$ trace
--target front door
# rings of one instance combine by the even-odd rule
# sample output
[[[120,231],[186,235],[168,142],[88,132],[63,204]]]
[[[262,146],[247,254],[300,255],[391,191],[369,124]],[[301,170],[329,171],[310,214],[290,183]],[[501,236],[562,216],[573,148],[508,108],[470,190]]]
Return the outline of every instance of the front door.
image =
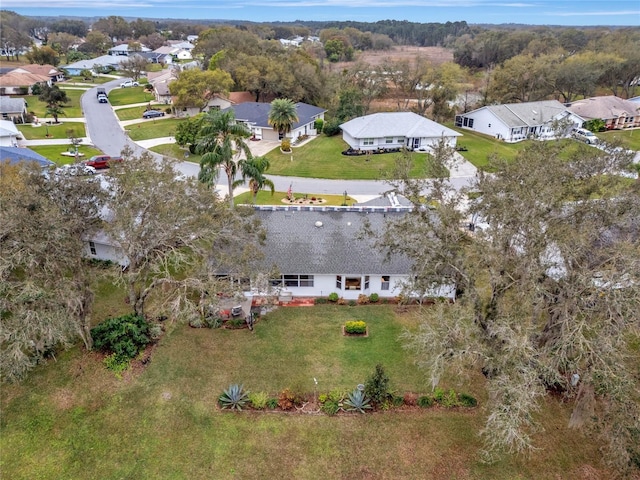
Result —
[[[418,138],[413,138],[413,144],[412,149],[414,149],[414,150],[420,147],[420,139]]]

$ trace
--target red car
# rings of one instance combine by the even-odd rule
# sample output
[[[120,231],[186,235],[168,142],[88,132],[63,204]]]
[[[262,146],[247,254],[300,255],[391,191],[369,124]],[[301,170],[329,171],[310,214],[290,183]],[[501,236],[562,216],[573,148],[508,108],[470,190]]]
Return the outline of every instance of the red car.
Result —
[[[83,163],[88,166],[94,167],[96,169],[105,169],[110,167],[110,164],[115,163],[121,162],[123,161],[122,157],[114,157],[106,155],[96,155],[87,160]]]

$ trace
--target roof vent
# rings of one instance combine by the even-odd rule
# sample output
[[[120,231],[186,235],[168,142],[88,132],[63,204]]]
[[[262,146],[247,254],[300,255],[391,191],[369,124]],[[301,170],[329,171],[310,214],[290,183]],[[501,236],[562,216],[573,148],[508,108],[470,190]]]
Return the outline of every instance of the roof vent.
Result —
[[[320,221],[316,221],[315,223],[315,227],[319,228],[323,226],[323,223]]]

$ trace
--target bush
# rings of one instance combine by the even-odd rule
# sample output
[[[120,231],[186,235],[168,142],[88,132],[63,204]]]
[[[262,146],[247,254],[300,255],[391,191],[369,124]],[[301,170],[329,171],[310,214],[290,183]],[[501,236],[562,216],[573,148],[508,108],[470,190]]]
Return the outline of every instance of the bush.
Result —
[[[289,388],[285,388],[280,394],[278,400],[278,406],[283,410],[292,410],[300,401],[299,397],[293,392]]]
[[[340,128],[340,124],[341,122],[337,119],[333,119],[331,120],[325,121],[324,125],[323,126],[323,133],[327,136],[333,136],[339,134],[341,130]]]
[[[365,392],[357,389],[352,392],[348,394],[347,398],[344,400],[344,404],[348,406],[347,411],[357,411],[361,413],[365,413],[365,409],[371,409],[370,400],[366,395]]]
[[[364,294],[359,294],[357,301],[357,304],[362,305],[369,304],[370,301],[368,296]]]
[[[323,297],[316,297],[314,301],[315,304],[326,304],[330,301],[327,298]]]
[[[122,373],[127,370],[130,364],[130,359],[124,359],[120,357],[114,353],[115,354],[111,354],[104,358],[103,363],[107,369],[114,372],[116,376],[120,378]]]
[[[440,388],[436,388],[434,391],[434,398],[435,402],[444,407],[451,408],[459,405],[457,395],[455,391],[451,389],[447,392]]]
[[[314,127],[318,134],[322,133],[324,122],[324,120],[320,118],[319,118],[314,121]]]
[[[347,304],[347,300],[341,297],[337,300],[337,304],[340,305],[345,305]]]
[[[284,152],[290,152],[291,150],[291,140],[288,138],[283,138],[281,141],[281,150]]]
[[[274,409],[278,407],[279,400],[276,398],[273,397],[268,399],[266,404],[267,408],[272,409]]]
[[[322,403],[320,408],[322,412],[326,414],[331,416],[337,414],[340,409],[339,403],[331,400],[327,400],[323,403]]]
[[[149,330],[149,325],[143,317],[132,314],[122,316],[108,319],[91,329],[91,335],[94,341],[94,347],[99,350],[109,352],[114,354],[121,360],[128,360],[132,359],[145,347],[150,343]]]
[[[424,408],[428,408],[432,406],[433,406],[433,398],[428,395],[422,395],[422,396],[418,398],[418,406]]]
[[[338,389],[334,389],[329,392],[327,401],[332,401],[336,403],[339,403],[343,401],[345,397],[346,393],[343,391]]]
[[[358,303],[354,300],[349,300],[348,303],[349,306],[356,306],[357,304]]]
[[[256,409],[261,410],[265,409],[269,400],[268,394],[264,392],[258,392],[254,393],[248,393],[248,399],[252,407]]]
[[[345,329],[345,333],[350,334],[365,334],[367,329],[366,322],[362,321],[346,321],[344,329]]]
[[[467,407],[476,407],[478,402],[477,401],[474,397],[470,395],[465,393],[461,393],[458,397],[459,403],[460,406]]]
[[[365,381],[365,391],[366,393],[376,405],[380,405],[390,398],[389,384],[390,382],[389,378],[384,370],[384,368],[381,364],[377,364],[375,368],[375,372]]]
[[[328,299],[331,302],[336,302],[339,300],[339,296],[337,293],[333,292],[329,294]]]
[[[221,408],[226,409],[226,408],[233,409],[242,410],[242,407],[247,403],[248,399],[248,392],[245,392],[242,385],[232,384],[219,396],[218,400]]]
[[[376,293],[372,293],[369,297],[369,301],[372,303],[377,303],[379,300],[379,295]]]

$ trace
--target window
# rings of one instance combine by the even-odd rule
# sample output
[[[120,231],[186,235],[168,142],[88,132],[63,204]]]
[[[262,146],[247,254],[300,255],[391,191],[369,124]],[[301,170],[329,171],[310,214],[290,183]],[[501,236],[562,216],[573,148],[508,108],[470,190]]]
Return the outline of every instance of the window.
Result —
[[[338,290],[342,290],[342,276],[336,276],[336,287]]]
[[[394,137],[386,137],[385,139],[385,143],[388,144],[392,144],[394,139],[392,138]]]
[[[96,244],[92,241],[89,242],[90,251],[91,255],[95,255],[94,256],[97,254],[95,245]]]
[[[284,275],[283,277],[284,285],[288,287],[314,287],[314,275]]]
[[[491,123],[489,123],[488,126],[488,128],[491,128]]]
[[[455,126],[458,127],[462,127],[463,121],[463,117],[459,116],[456,116],[455,121]]]
[[[369,276],[365,276],[364,289],[367,290],[369,289],[370,285],[370,278]]]
[[[390,288],[390,276],[382,276],[381,281],[381,290],[389,290]]]
[[[366,146],[370,146],[374,145],[374,139],[372,138],[367,138],[363,139],[363,145]]]
[[[469,128],[473,128],[474,123],[474,119],[473,118],[469,118],[468,121],[468,126]]]

